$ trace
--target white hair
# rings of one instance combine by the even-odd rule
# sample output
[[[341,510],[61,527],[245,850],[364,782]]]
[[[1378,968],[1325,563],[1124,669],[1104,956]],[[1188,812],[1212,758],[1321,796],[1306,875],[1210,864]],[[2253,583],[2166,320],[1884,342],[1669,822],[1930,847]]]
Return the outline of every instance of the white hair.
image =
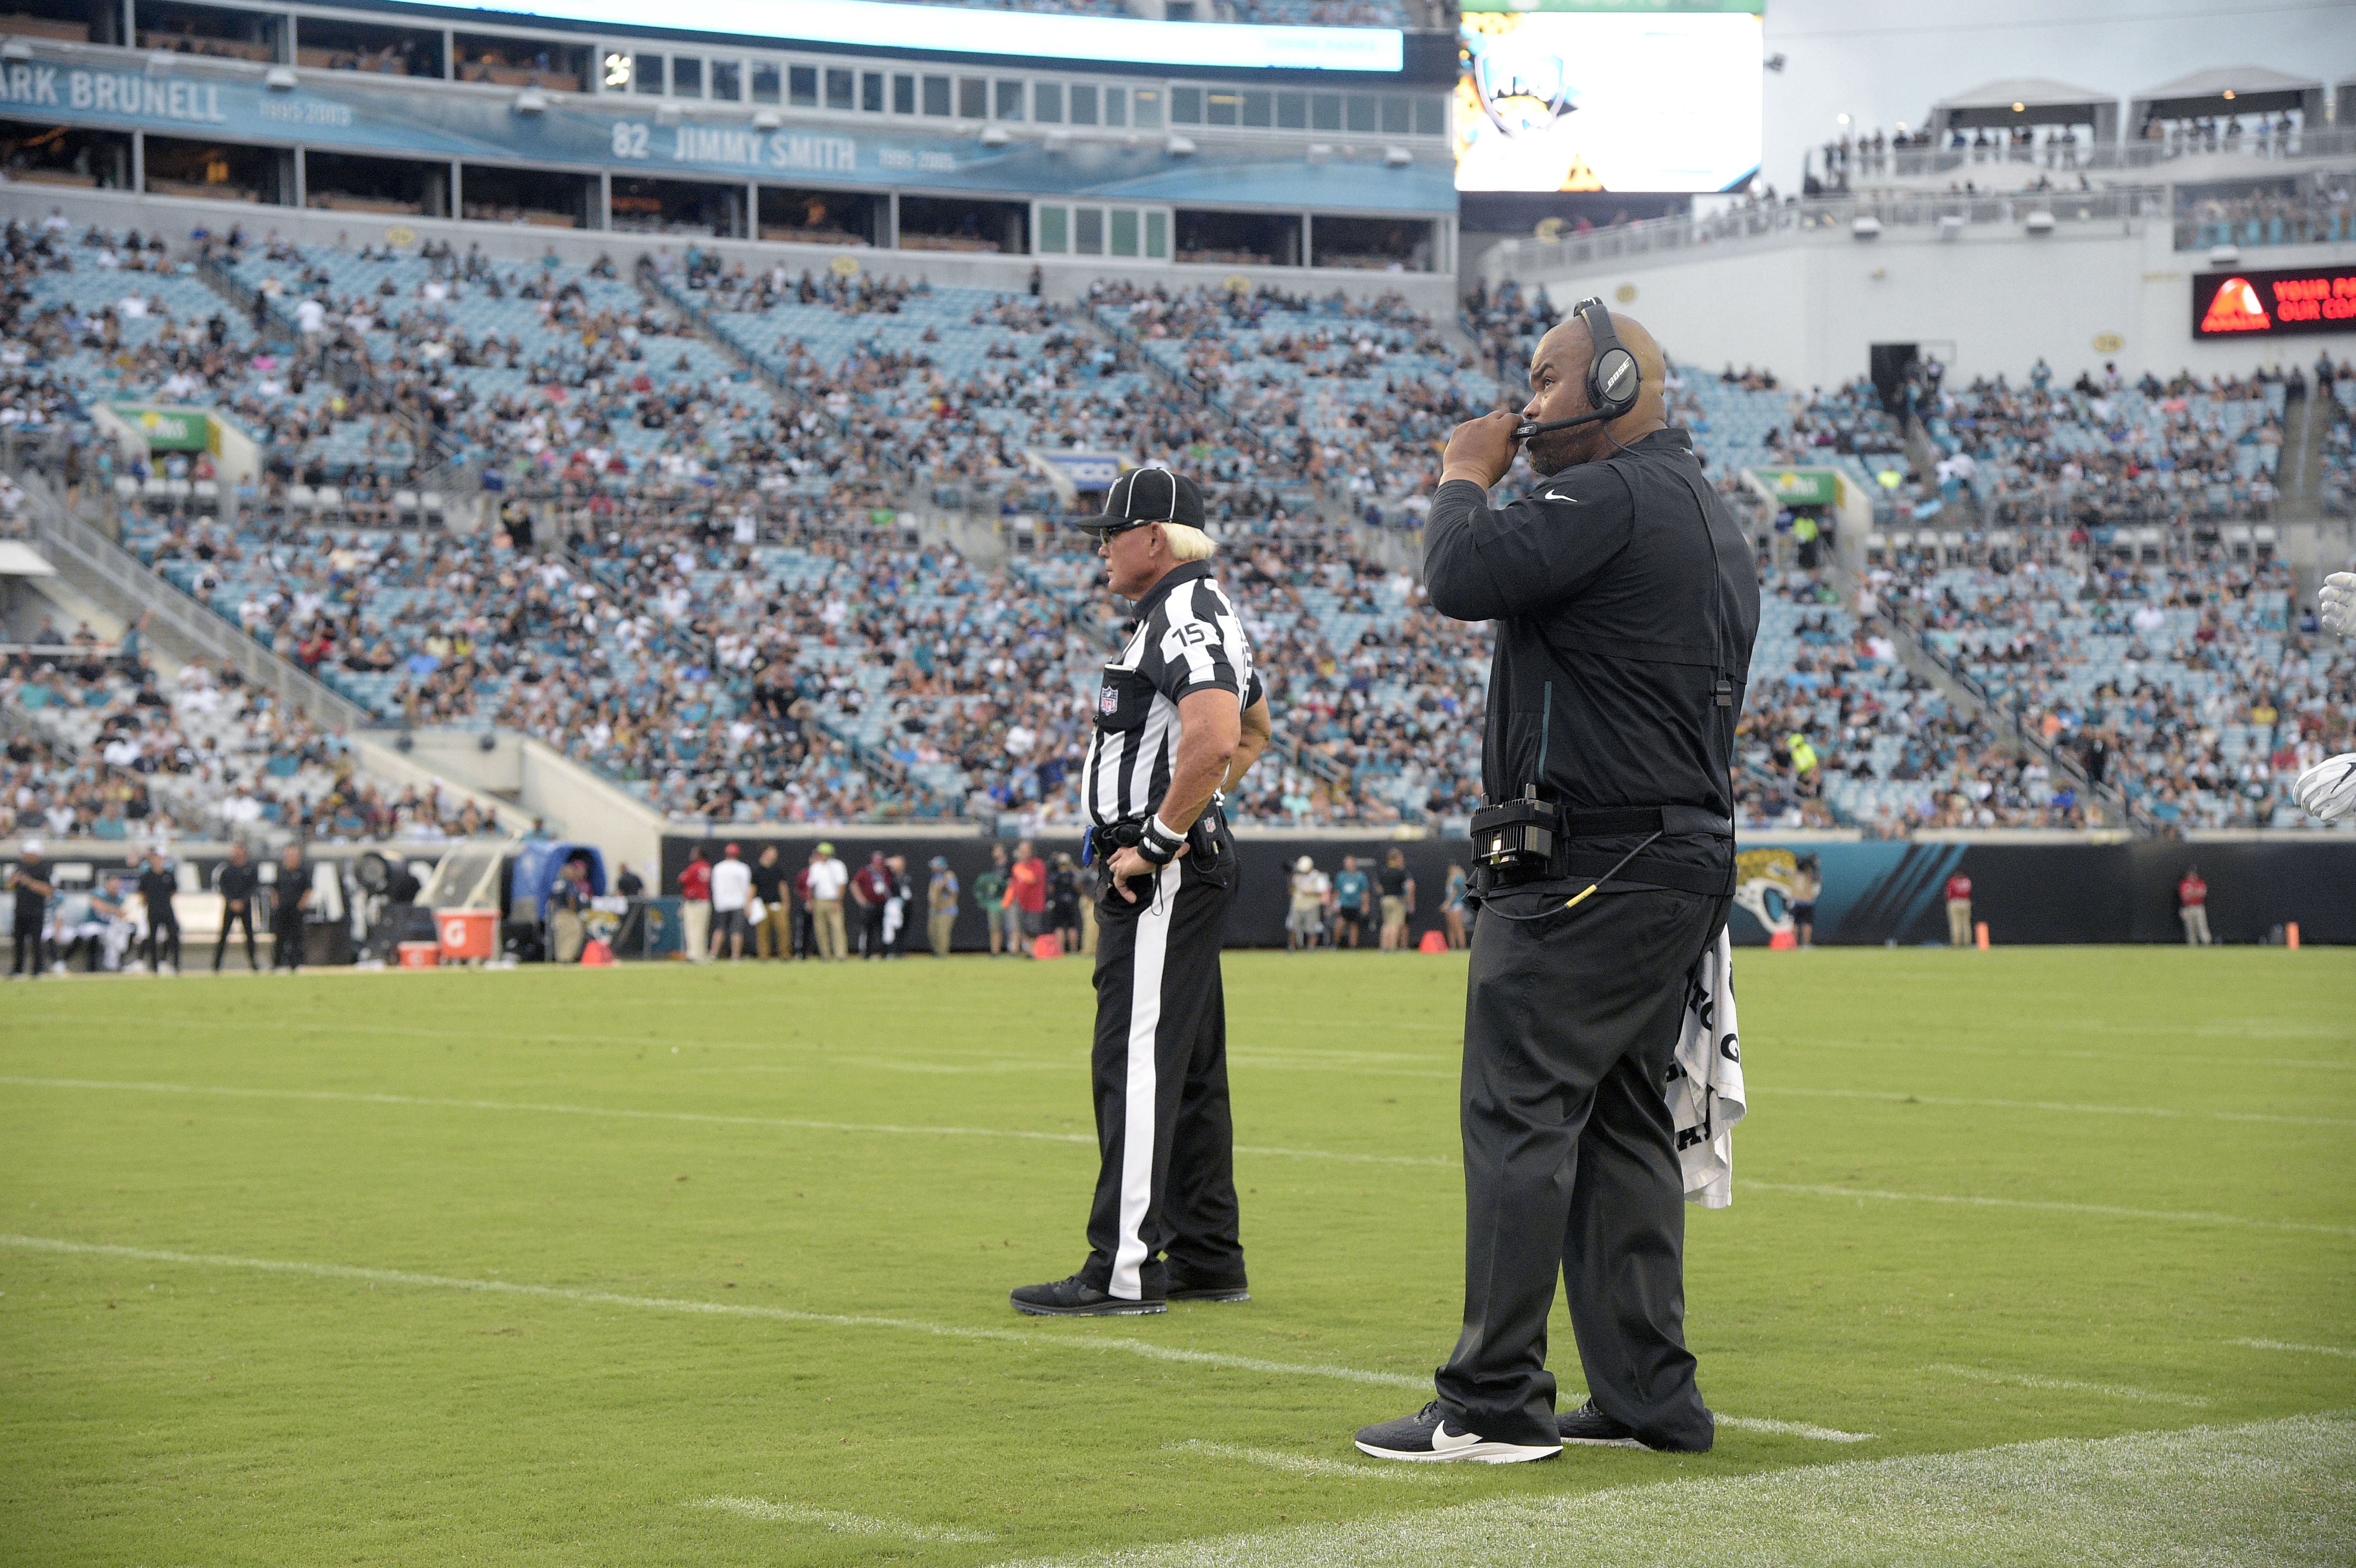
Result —
[[[1160,525],[1163,531],[1164,540],[1173,560],[1182,563],[1207,559],[1215,551],[1215,542],[1200,528],[1173,522],[1164,522]]]

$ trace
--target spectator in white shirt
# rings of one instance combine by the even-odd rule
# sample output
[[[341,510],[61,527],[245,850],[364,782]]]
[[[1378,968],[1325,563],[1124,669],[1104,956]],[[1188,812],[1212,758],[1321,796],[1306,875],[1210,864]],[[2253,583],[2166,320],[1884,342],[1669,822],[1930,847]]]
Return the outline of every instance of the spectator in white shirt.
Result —
[[[751,868],[742,859],[739,846],[732,842],[725,847],[723,859],[712,869],[711,900],[712,917],[710,955],[716,960],[725,941],[732,962],[742,960],[748,926],[747,912],[752,883]]]

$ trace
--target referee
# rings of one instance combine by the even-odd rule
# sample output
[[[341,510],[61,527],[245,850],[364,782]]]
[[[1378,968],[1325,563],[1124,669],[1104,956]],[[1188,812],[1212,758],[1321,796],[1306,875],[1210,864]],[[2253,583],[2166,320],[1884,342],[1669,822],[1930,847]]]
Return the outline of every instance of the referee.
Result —
[[[1074,1276],[1011,1292],[1013,1307],[1031,1315],[1105,1316],[1162,1313],[1169,1299],[1248,1300],[1233,1178],[1220,951],[1225,920],[1239,880],[1234,844],[1216,802],[1238,784],[1270,737],[1269,715],[1237,612],[1210,572],[1201,497],[1194,483],[1161,468],[1127,474],[1109,491],[1106,513],[1080,524],[1096,535],[1113,593],[1136,602],[1136,626],[1103,671],[1081,784],[1099,877],[1093,1080],[1101,1164],[1087,1226],[1090,1255]]]
[[[1457,427],[1428,517],[1426,577],[1431,607],[1451,618],[1495,624],[1483,770],[1490,804],[1472,819],[1480,914],[1470,958],[1460,1115],[1466,1182],[1466,1278],[1462,1334],[1423,1412],[1359,1431],[1358,1447],[1381,1458],[1505,1462],[1554,1457],[1566,1441],[1707,1451],[1715,1435],[1683,1337],[1683,1181],[1665,1088],[1676,1048],[1689,972],[1725,923],[1734,886],[1730,765],[1760,607],[1750,546],[1699,469],[1687,432],[1666,424],[1662,356],[1647,332],[1590,299],[1543,337],[1533,357],[1526,418],[1498,412]],[[1558,1416],[1545,1353],[1558,1274],[1562,1280],[1590,1401]],[[1522,437],[1540,482],[1524,499],[1493,510],[1485,493],[1506,475]]]

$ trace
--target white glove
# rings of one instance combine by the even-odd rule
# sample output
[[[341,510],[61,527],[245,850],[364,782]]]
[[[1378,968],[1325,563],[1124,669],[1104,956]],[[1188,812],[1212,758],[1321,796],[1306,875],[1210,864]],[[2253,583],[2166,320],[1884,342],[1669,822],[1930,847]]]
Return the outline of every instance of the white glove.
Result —
[[[2356,640],[2356,572],[2338,572],[2328,576],[2319,594],[2319,615],[2323,625],[2343,639]]]
[[[2356,808],[2356,752],[2332,756],[2305,771],[2294,784],[2294,796],[2301,806],[2311,815],[2324,821],[2337,820]]]

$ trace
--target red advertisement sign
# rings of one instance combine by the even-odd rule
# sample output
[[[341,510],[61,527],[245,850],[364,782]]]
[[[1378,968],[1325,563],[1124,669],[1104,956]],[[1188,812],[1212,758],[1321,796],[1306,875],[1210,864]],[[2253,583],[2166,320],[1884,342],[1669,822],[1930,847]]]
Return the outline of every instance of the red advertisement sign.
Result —
[[[2210,338],[2356,332],[2356,268],[2344,265],[2305,269],[2220,272],[2198,274],[2193,279],[2191,306],[2195,338]]]

